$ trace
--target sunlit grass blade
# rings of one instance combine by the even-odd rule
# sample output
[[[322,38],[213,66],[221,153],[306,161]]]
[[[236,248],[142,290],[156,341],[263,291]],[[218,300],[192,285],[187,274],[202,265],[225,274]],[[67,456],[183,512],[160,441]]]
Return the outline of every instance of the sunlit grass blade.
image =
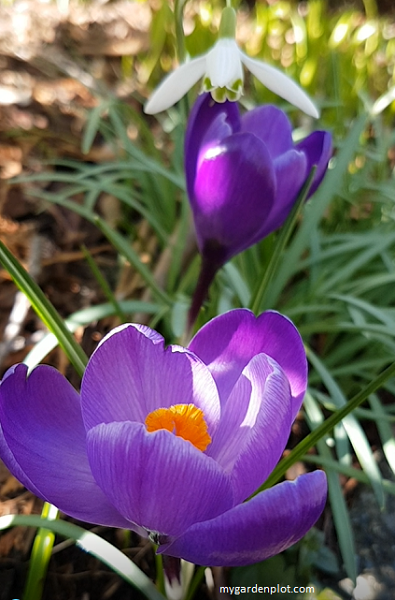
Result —
[[[246,283],[239,270],[233,263],[229,262],[224,266],[223,271],[230,284],[237,296],[240,302],[242,307],[248,307],[250,303],[251,299],[251,293]]]
[[[125,126],[120,115],[117,107],[113,105],[109,113],[109,117],[117,135],[124,145],[125,149],[130,156],[148,172],[154,174],[161,175],[168,181],[175,184],[178,187],[183,190],[185,189],[185,182],[181,176],[168,169],[158,161],[152,159],[143,153],[137,146],[128,136]]]
[[[190,207],[185,195],[183,195],[180,210],[180,214],[176,228],[170,238],[168,243],[171,253],[171,261],[168,272],[167,279],[167,289],[171,291],[175,290],[177,285],[180,286],[182,281],[183,273],[182,265],[186,250],[190,245],[189,239],[191,235],[192,228]]]
[[[195,597],[195,593],[196,593],[199,586],[204,577],[205,571],[205,567],[200,566],[198,567],[197,567],[186,594],[185,596],[185,600],[191,600]]]
[[[171,300],[168,296],[159,286],[155,280],[150,270],[143,264],[138,255],[124,237],[118,232],[112,229],[109,224],[100,217],[96,217],[94,221],[97,226],[107,238],[117,251],[129,261],[131,265],[133,265],[142,277],[149,288],[151,288],[152,292],[156,297],[159,300],[170,306],[171,304]]]
[[[71,315],[64,322],[68,330],[73,333],[81,326],[88,325],[96,321],[106,317],[113,316],[116,312],[113,304],[105,303],[77,311]],[[58,340],[54,334],[48,332],[34,347],[25,358],[23,362],[31,369],[44,359],[58,344]],[[140,313],[155,314],[159,312],[162,307],[158,304],[151,303],[137,300],[127,300],[125,301],[120,301],[119,304],[123,314]]]
[[[356,553],[352,528],[338,474],[327,467],[326,471],[328,482],[328,493],[339,545],[346,571],[349,577],[355,582],[357,575],[355,557]],[[324,417],[317,403],[310,393],[307,392],[304,404],[309,424],[313,430],[322,424]],[[331,453],[325,442],[325,438],[321,438],[316,444],[320,454],[327,459],[331,459]]]
[[[86,246],[82,246],[82,251],[93,274],[95,278],[109,302],[114,306],[114,312],[118,317],[121,323],[125,323],[125,316],[120,305],[112,292],[112,291],[106,280],[102,274],[91,254]]]
[[[144,596],[150,600],[164,600],[164,596],[157,590],[151,580],[125,555],[113,545],[97,535],[78,526],[71,523],[59,520],[53,521],[47,519],[43,519],[38,516],[28,515],[7,515],[0,518],[0,531],[15,525],[28,526],[33,527],[44,528],[68,539],[74,540],[79,547],[97,558],[110,567],[113,571],[119,575],[126,581],[141,592]]]
[[[81,144],[81,149],[83,154],[87,154],[90,150],[94,141],[94,139],[100,128],[100,123],[103,116],[108,109],[110,101],[106,100],[102,100],[99,104],[91,109],[89,113],[87,122],[85,127]]]
[[[384,497],[381,479],[381,475],[366,436],[356,418],[350,414],[343,419],[342,424],[349,438],[359,462],[369,478],[379,504],[382,508],[384,505]],[[346,401],[340,388],[324,365],[312,351],[308,348],[307,355],[309,360],[319,374],[323,383],[327,389],[336,408],[341,408],[346,405]]]
[[[298,261],[304,250],[308,247],[312,231],[317,227],[327,207],[342,184],[343,178],[347,172],[348,166],[354,155],[359,145],[361,135],[366,125],[368,119],[368,115],[362,115],[355,122],[349,134],[343,144],[336,158],[336,167],[328,171],[321,185],[312,198],[308,208],[304,214],[304,220],[287,250],[275,278],[272,282],[270,292],[270,305],[273,306],[285,285],[297,268]]]
[[[306,454],[302,458],[303,462],[311,463],[331,470],[350,478],[352,478],[364,484],[370,484],[369,479],[363,471],[354,467],[342,464],[338,461],[332,458],[328,458],[321,455]],[[395,483],[385,478],[382,480],[384,492],[395,496]]]
[[[361,309],[368,314],[380,321],[388,328],[393,336],[395,333],[395,315],[391,316],[388,308],[380,307],[372,305],[372,304],[354,296],[349,295],[335,294],[331,294],[329,297],[342,301],[350,305],[357,307]]]
[[[384,454],[393,473],[395,474],[395,441],[393,431],[389,417],[376,394],[369,395],[369,402],[373,410],[378,416],[376,420],[376,424],[380,437]]]
[[[296,225],[300,213],[306,201],[310,187],[311,187],[316,169],[316,167],[313,167],[306,182],[301,190],[292,210],[280,232],[276,242],[275,248],[268,265],[265,268],[265,272],[258,275],[259,284],[253,296],[251,304],[251,309],[256,315],[266,306],[265,301],[269,291],[269,287],[278,268],[278,266],[283,257],[283,252]]]
[[[56,337],[63,350],[79,375],[82,376],[88,359],[85,353],[75,340],[73,336],[67,328],[63,320],[51,303],[46,297],[41,289],[3,243],[0,240],[0,261],[9,273],[17,286],[26,296],[29,300],[33,308],[39,317],[48,328]]]
[[[326,293],[334,289],[339,282],[351,280],[357,270],[368,264],[376,256],[380,255],[381,252],[387,248],[393,246],[395,239],[395,234],[383,235],[383,232],[374,246],[369,246],[359,253],[359,254],[345,262],[344,266],[336,270],[336,272],[332,276],[327,278],[321,287],[321,293]]]
[[[48,565],[51,557],[55,536],[54,532],[41,526],[36,534],[32,550],[30,559],[28,575],[23,595],[23,600],[39,600],[42,596]],[[54,520],[58,518],[58,509],[52,505],[45,503],[42,510],[41,517],[50,521]]]
[[[395,362],[392,362],[383,372],[370,382],[343,407],[335,412],[313,431],[309,434],[284,458],[279,463],[262,486],[253,494],[255,495],[265,489],[269,488],[279,481],[290,467],[302,457],[308,450],[316,445],[319,440],[332,431],[335,425],[339,423],[373,393],[384,385],[390,378],[395,376]]]

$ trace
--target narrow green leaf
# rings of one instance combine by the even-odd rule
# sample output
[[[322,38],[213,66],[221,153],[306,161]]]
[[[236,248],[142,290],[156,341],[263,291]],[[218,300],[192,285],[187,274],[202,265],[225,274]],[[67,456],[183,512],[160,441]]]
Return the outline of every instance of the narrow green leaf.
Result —
[[[321,293],[325,293],[335,288],[336,285],[340,282],[350,280],[354,275],[356,271],[369,263],[374,257],[379,255],[384,250],[395,242],[395,234],[389,235],[383,235],[382,233],[381,238],[374,246],[370,247],[368,246],[365,250],[360,252],[351,260],[346,261],[343,267],[339,269],[330,277],[326,278],[321,287]]]
[[[111,568],[115,573],[119,574],[122,578],[140,591],[144,596],[150,600],[165,600],[163,595],[159,593],[150,579],[130,560],[119,550],[107,541],[95,534],[69,522],[61,521],[60,520],[54,521],[43,519],[38,516],[28,515],[7,515],[0,518],[0,531],[15,525],[28,526],[42,528],[49,530],[66,538],[74,540],[80,548],[96,557]]]
[[[40,600],[43,592],[44,584],[49,562],[51,557],[55,536],[54,532],[47,528],[41,527],[36,534],[30,559],[28,575],[23,596],[23,600]],[[58,509],[52,505],[45,503],[41,514],[42,518],[51,521],[58,518]]]
[[[366,126],[368,119],[368,115],[362,114],[355,122],[339,153],[336,158],[336,167],[328,171],[323,182],[315,193],[310,204],[304,214],[304,220],[287,250],[283,260],[274,280],[272,282],[270,293],[270,304],[274,306],[278,297],[285,285],[297,268],[299,259],[303,252],[308,247],[311,231],[317,227],[326,209],[334,196],[338,192],[349,165],[359,145],[360,137]]]
[[[355,583],[357,575],[355,557],[356,556],[353,533],[347,507],[341,487],[338,474],[330,469],[326,469],[328,484],[328,493],[338,540],[343,560],[348,575]],[[324,417],[317,403],[311,394],[307,393],[305,398],[304,405],[310,426],[313,430],[322,425]],[[325,438],[322,438],[316,443],[320,454],[327,459],[331,459],[331,453],[325,442]]]
[[[380,417],[376,419],[376,424],[383,447],[384,454],[393,473],[395,474],[395,441],[390,418],[376,394],[369,395],[369,402],[373,410]]]
[[[113,305],[115,314],[119,317],[121,323],[125,323],[125,316],[119,304],[106,280],[103,276],[94,259],[92,255],[86,247],[87,246],[82,246],[82,251],[95,278],[109,302]]]
[[[393,362],[379,375],[374,379],[363,389],[358,393],[343,407],[335,412],[313,431],[304,438],[286,457],[282,459],[263,485],[259,487],[253,495],[254,495],[272,486],[280,480],[288,469],[304,455],[308,450],[316,445],[319,440],[331,431],[335,425],[339,423],[374,392],[385,384],[390,378],[395,376],[395,362]]]
[[[306,454],[302,457],[302,461],[305,462],[310,463],[324,467],[343,475],[355,479],[360,482],[366,484],[370,484],[369,479],[363,471],[350,466],[339,463],[339,461],[319,455]],[[387,479],[383,479],[383,488],[385,492],[395,495],[395,483]]]
[[[82,377],[88,358],[80,346],[79,346],[54,307],[46,297],[40,288],[36,283],[2,242],[0,240],[0,261],[8,272],[20,290],[26,295],[36,313],[58,340],[59,344],[64,351],[77,372]]]
[[[271,256],[269,264],[265,268],[265,272],[258,274],[258,279],[259,283],[251,302],[251,309],[256,315],[266,307],[265,302],[273,277],[277,271],[279,263],[283,257],[283,253],[289,240],[291,235],[295,228],[299,215],[307,199],[308,193],[313,181],[316,170],[314,165],[307,179],[293,207],[293,208],[279,234],[274,250]]]
[[[163,290],[158,285],[149,269],[142,263],[138,255],[124,237],[118,232],[112,229],[105,220],[99,217],[95,217],[94,221],[97,226],[112,244],[116,250],[130,262],[130,264],[134,266],[158,300],[159,300],[170,306],[171,304],[171,300]]]
[[[82,325],[88,325],[103,318],[116,314],[113,304],[105,303],[77,311],[64,321],[67,328],[70,332],[74,332]],[[58,344],[58,340],[54,334],[49,333],[37,343],[24,359],[24,363],[31,369],[41,362]],[[141,312],[149,314],[154,314],[159,312],[161,308],[160,305],[137,300],[129,300],[119,302],[120,308],[124,314],[130,314],[136,312]]]
[[[109,101],[102,101],[100,104],[93,108],[88,112],[88,118],[83,135],[81,147],[83,154],[87,154],[90,150],[93,143],[95,137],[100,127],[100,122],[103,114],[107,109],[109,105]]]
[[[329,297],[346,303],[359,308],[368,314],[372,316],[383,323],[391,332],[393,335],[395,332],[395,318],[391,317],[388,308],[383,308],[375,306],[370,303],[366,301],[351,295],[334,294],[330,294]]]
[[[251,297],[251,293],[245,281],[238,268],[234,264],[229,262],[224,266],[223,270],[226,275],[228,279],[230,284],[237,295],[240,302],[243,307],[248,307],[250,303]]]
[[[189,301],[185,296],[179,295],[176,299],[172,307],[171,312],[171,326],[173,334],[176,338],[180,338],[185,330],[186,325],[189,306]]]
[[[185,190],[185,181],[181,176],[173,172],[160,163],[146,156],[128,136],[125,126],[115,106],[112,106],[109,115],[117,135],[124,145],[126,152],[138,162],[143,169],[152,174],[162,175],[165,179],[173,183],[182,190]]]
[[[382,508],[384,505],[384,497],[381,474],[379,470],[366,436],[356,418],[352,415],[348,415],[343,419],[342,424],[348,436],[360,463],[369,478],[378,502]],[[343,408],[347,403],[340,388],[335,381],[332,376],[323,363],[309,348],[306,356],[319,374],[323,383],[327,389],[336,408]]]

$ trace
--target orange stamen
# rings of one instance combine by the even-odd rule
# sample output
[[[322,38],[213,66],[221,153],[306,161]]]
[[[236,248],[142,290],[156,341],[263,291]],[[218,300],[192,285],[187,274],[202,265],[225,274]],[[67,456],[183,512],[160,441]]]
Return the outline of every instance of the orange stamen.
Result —
[[[190,442],[199,450],[204,451],[211,442],[211,438],[207,431],[207,424],[205,420],[203,411],[193,404],[178,404],[167,408],[160,408],[148,414],[145,421],[148,432],[153,432],[162,429],[169,431],[182,438]]]

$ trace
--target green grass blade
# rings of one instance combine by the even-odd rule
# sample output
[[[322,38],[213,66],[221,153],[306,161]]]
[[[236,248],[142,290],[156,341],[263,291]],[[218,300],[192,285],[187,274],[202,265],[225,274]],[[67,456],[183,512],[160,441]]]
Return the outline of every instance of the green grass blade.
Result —
[[[159,162],[150,158],[142,152],[132,140],[128,136],[123,122],[117,107],[112,106],[109,113],[109,117],[115,130],[116,134],[123,143],[126,151],[141,167],[149,173],[163,176],[167,180],[174,184],[182,190],[185,190],[185,181],[183,177],[175,173],[171,170],[167,168]]]
[[[41,526],[35,537],[30,560],[28,576],[23,595],[23,600],[40,600],[43,590],[47,571],[52,552],[55,536],[54,532]],[[49,503],[45,503],[41,514],[42,518],[51,521],[58,518],[58,509]]]
[[[233,263],[227,262],[223,269],[224,274],[227,279],[229,284],[237,296],[240,303],[242,307],[248,307],[250,303],[251,299],[251,294],[249,288],[239,270]]]
[[[70,332],[74,332],[82,325],[88,325],[97,320],[116,314],[114,305],[109,303],[105,303],[80,310],[74,313],[67,319],[64,322],[67,328]],[[23,362],[32,368],[42,361],[58,344],[58,340],[54,334],[49,333],[38,342],[25,358]],[[123,314],[128,314],[141,312],[149,314],[155,314],[160,311],[161,306],[157,304],[136,300],[128,300],[118,302]]]
[[[59,343],[77,372],[82,377],[88,359],[86,355],[67,328],[63,320],[59,315],[54,307],[46,297],[40,288],[3,243],[0,240],[0,261],[8,272],[17,286],[27,297],[36,313],[48,328],[56,337]]]
[[[343,268],[338,269],[336,273],[326,279],[321,288],[321,293],[328,293],[330,290],[335,289],[339,282],[351,280],[358,269],[360,269],[369,263],[374,257],[378,255],[389,246],[393,245],[395,238],[395,234],[387,235],[382,234],[380,239],[378,239],[375,245],[371,247],[367,247],[364,251],[359,252],[358,255],[353,258],[348,260]]]
[[[375,306],[370,303],[351,295],[331,294],[330,293],[329,297],[346,303],[347,304],[354,306],[362,310],[384,324],[388,328],[391,335],[395,334],[395,318],[392,318],[389,313],[388,309]]]
[[[338,474],[327,467],[326,471],[328,483],[328,493],[339,545],[346,571],[349,577],[355,582],[357,575],[355,559],[356,555],[352,528],[346,504],[340,483]],[[304,404],[309,424],[313,430],[323,423],[323,415],[317,403],[311,394],[307,393]],[[324,438],[322,438],[316,443],[320,454],[327,459],[331,459],[331,452],[327,446]]]
[[[155,280],[151,272],[141,261],[137,253],[133,249],[126,239],[118,232],[114,230],[101,217],[95,217],[94,222],[118,252],[132,264],[142,277],[149,288],[151,288],[152,292],[156,297],[159,300],[170,306],[171,304],[171,300],[163,290],[159,286]]]
[[[267,303],[265,303],[273,277],[278,270],[278,266],[283,256],[284,250],[296,225],[300,213],[304,205],[316,171],[316,167],[312,167],[309,176],[298,196],[293,208],[280,232],[268,265],[265,268],[265,272],[258,276],[259,285],[253,297],[251,305],[251,310],[257,315],[263,308],[267,308]]]
[[[91,109],[88,114],[88,118],[84,130],[81,145],[82,154],[86,154],[90,151],[96,135],[100,128],[100,123],[102,119],[103,115],[107,110],[110,104],[108,100],[104,100],[99,104]]]
[[[395,474],[395,441],[393,431],[389,417],[376,394],[372,394],[369,398],[369,402],[373,410],[378,416],[376,424],[383,447],[384,454],[394,474]]]
[[[78,526],[68,522],[62,521],[52,521],[31,515],[7,515],[0,518],[0,530],[4,530],[14,525],[29,526],[47,529],[65,538],[74,540],[80,548],[94,556],[110,567],[114,572],[118,574],[126,581],[141,592],[144,596],[150,600],[165,600],[163,595],[159,593],[150,579],[125,555],[119,550],[111,544],[97,535]]]
[[[111,289],[106,280],[102,274],[95,261],[92,255],[89,251],[86,246],[82,246],[82,251],[93,274],[95,278],[109,302],[113,305],[114,309],[114,315],[115,313],[123,324],[125,321],[125,316],[120,305],[114,295]]]
[[[366,436],[356,418],[350,414],[343,419],[342,424],[349,438],[359,462],[369,478],[378,502],[382,508],[384,505],[384,496],[381,479],[381,475]],[[330,394],[331,399],[337,409],[344,407],[347,403],[340,388],[324,365],[310,349],[306,352],[309,360],[319,374],[323,383]]]
[[[332,470],[347,477],[355,479],[360,482],[366,484],[370,484],[369,479],[363,471],[347,465],[341,464],[339,461],[319,455],[306,454],[302,457],[302,461],[305,462],[321,466]],[[395,483],[387,479],[383,479],[383,488],[385,492],[395,495]]]
[[[306,211],[304,221],[295,236],[287,251],[276,278],[272,283],[270,294],[270,302],[273,307],[281,291],[294,272],[300,257],[309,244],[311,232],[317,227],[326,209],[336,193],[337,193],[347,172],[348,166],[358,148],[360,137],[366,126],[368,116],[365,114],[356,119],[355,123],[336,158],[336,167],[328,171],[323,182],[312,198]]]
[[[282,459],[263,485],[252,495],[254,495],[272,486],[280,480],[291,466],[300,459],[308,450],[316,445],[318,441],[332,430],[335,425],[339,423],[373,393],[384,385],[390,378],[395,376],[395,362],[390,365],[379,375],[374,379],[362,390],[358,393],[343,407],[335,412],[313,431],[304,438],[286,457]]]

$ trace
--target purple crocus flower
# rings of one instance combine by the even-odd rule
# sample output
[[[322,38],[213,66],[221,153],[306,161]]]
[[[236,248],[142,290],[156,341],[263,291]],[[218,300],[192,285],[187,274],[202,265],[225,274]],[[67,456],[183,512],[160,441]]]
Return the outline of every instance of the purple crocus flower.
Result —
[[[88,363],[79,395],[61,374],[49,366],[38,366],[27,377],[27,367],[21,364],[8,370],[0,386],[0,455],[10,470],[28,489],[77,519],[109,526],[128,528],[152,537],[159,545],[158,552],[204,565],[242,565],[262,560],[283,550],[300,539],[316,521],[323,510],[327,491],[325,473],[317,471],[277,485],[244,502],[266,479],[282,455],[294,418],[301,405],[306,385],[306,359],[299,333],[289,320],[275,312],[265,312],[258,319],[249,311],[240,308],[215,318],[199,331],[187,349],[177,346],[164,347],[164,339],[146,326],[128,324],[116,328],[101,342]]]
[[[326,171],[331,152],[331,135],[325,131],[316,131],[295,146],[292,139],[292,127],[285,113],[275,106],[263,105],[240,116],[237,103],[228,101],[222,104],[215,103],[209,94],[203,94],[197,99],[189,118],[185,142],[185,167],[188,194],[193,212],[198,244],[204,262],[209,264],[214,272],[233,256],[259,241],[282,225],[289,214],[313,166],[317,168],[310,195],[316,190]]]

